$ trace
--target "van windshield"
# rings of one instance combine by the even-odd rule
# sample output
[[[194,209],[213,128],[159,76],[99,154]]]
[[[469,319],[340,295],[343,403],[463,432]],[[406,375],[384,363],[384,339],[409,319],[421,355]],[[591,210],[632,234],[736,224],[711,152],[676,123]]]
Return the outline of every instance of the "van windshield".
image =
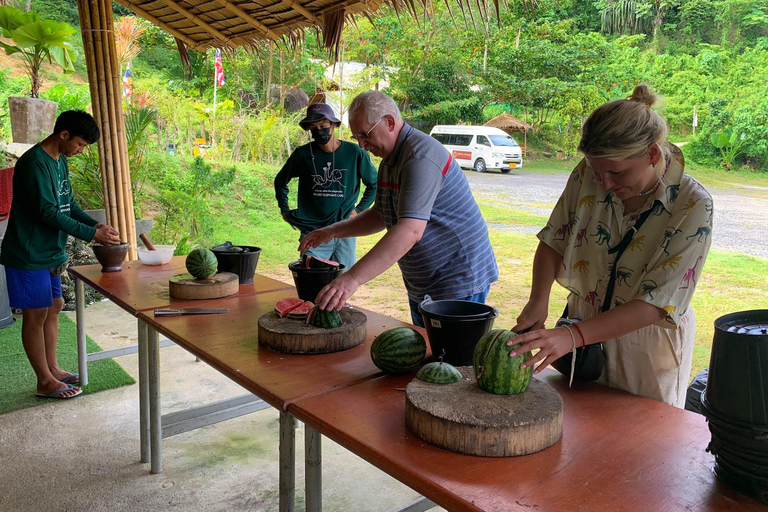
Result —
[[[520,145],[511,137],[507,135],[489,135],[490,138],[494,146],[507,146],[516,147]]]

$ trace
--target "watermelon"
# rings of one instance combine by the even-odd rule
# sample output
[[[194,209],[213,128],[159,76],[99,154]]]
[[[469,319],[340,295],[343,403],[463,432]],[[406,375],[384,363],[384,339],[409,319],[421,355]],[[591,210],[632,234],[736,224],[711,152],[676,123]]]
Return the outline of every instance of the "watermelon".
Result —
[[[342,326],[342,321],[339,313],[335,309],[327,310],[321,310],[318,306],[314,306],[307,316],[306,323],[316,327],[325,328],[333,328]]]
[[[513,358],[508,356],[512,350],[518,348],[521,344],[507,346],[507,341],[516,337],[516,333],[502,329],[494,329],[486,333],[478,342],[473,353],[473,366],[475,376],[481,389],[490,393],[504,395],[522,393],[529,387],[533,372],[533,365],[521,370],[519,365],[532,358],[531,352],[520,354]]]
[[[459,370],[452,365],[441,361],[429,363],[420,369],[416,376],[419,379],[427,382],[441,384],[458,382],[463,378]]]
[[[371,357],[375,365],[384,372],[391,373],[399,373],[406,372],[419,365],[426,355],[426,342],[423,336],[412,328],[403,326],[387,330],[377,336],[371,346]]]
[[[300,299],[294,298],[289,298],[278,300],[275,304],[275,312],[283,318],[287,316],[289,312],[303,305],[304,301]]]
[[[188,254],[185,262],[187,271],[194,277],[198,279],[204,279],[215,275],[217,271],[218,262],[214,254],[211,250],[204,248],[197,248]]]
[[[305,301],[297,307],[288,312],[287,316],[290,318],[305,319],[310,311],[315,305],[310,301]]]
[[[302,255],[301,262],[301,268],[322,269],[338,270],[340,264],[334,261],[307,255]]]

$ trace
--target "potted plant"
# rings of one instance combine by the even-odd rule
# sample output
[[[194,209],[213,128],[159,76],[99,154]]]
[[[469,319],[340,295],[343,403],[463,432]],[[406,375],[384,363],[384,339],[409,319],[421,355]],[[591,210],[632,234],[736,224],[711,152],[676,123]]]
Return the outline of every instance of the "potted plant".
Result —
[[[56,112],[56,103],[39,99],[39,92],[42,80],[41,69],[44,61],[55,62],[62,68],[64,75],[74,71],[73,63],[77,55],[70,42],[72,35],[77,31],[68,24],[51,20],[43,20],[36,12],[25,12],[9,6],[0,6],[0,38],[11,43],[0,41],[0,46],[8,55],[17,54],[24,60],[26,69],[31,82],[30,98],[9,97],[9,104],[13,138],[14,142],[33,144],[52,131]]]

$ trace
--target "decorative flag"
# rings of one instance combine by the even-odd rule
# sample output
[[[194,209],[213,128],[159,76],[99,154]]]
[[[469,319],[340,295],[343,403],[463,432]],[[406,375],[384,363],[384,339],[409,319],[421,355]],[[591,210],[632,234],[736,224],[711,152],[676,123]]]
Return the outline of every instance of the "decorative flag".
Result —
[[[220,87],[225,84],[224,72],[222,63],[221,52],[217,48],[215,56],[215,80],[216,84]]]
[[[125,97],[129,99],[132,95],[133,89],[131,82],[130,63],[126,69],[126,70],[122,79],[123,85],[123,93]]]

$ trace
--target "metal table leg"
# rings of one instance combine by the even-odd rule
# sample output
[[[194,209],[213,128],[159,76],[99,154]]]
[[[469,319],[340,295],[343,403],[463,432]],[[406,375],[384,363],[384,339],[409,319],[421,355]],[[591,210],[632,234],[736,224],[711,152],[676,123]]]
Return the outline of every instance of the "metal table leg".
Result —
[[[148,365],[149,422],[150,438],[151,462],[151,472],[155,474],[162,472],[162,451],[161,440],[162,436],[161,413],[159,371],[159,344],[157,331],[147,325]]]
[[[84,313],[84,286],[82,281],[72,275],[75,286],[76,318],[77,345],[78,357],[78,368],[80,387],[85,387],[88,383],[87,352]]]
[[[280,415],[279,450],[279,512],[294,512],[295,492],[295,434],[296,422],[293,416],[281,410]]]
[[[306,512],[322,512],[322,435],[310,426],[305,423],[305,484]]]
[[[149,401],[148,336],[148,327],[146,323],[139,319],[138,322],[138,353],[139,383],[139,414],[140,432],[141,460],[142,463],[150,462],[150,420]]]

